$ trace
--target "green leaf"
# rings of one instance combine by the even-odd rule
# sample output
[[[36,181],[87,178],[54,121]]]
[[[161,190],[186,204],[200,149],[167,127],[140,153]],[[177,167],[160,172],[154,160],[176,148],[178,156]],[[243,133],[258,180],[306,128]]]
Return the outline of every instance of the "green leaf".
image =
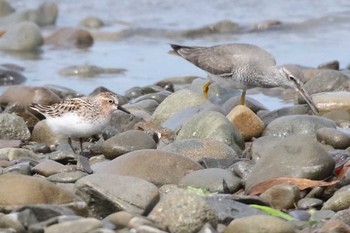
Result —
[[[216,194],[216,192],[212,193],[208,190],[205,188],[198,188],[190,186],[189,187],[188,185],[187,190],[200,196],[209,196],[215,194]]]
[[[256,205],[252,204],[251,207],[258,209],[267,213],[271,215],[276,217],[280,217],[281,218],[289,221],[294,219],[294,217],[279,210],[266,206]]]

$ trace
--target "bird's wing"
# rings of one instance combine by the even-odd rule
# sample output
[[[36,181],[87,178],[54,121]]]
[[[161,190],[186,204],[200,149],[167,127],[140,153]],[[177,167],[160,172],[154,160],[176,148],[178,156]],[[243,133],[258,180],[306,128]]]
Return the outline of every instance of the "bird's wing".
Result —
[[[46,116],[54,117],[58,117],[67,112],[77,111],[82,108],[83,105],[81,100],[79,99],[69,99],[49,106],[45,106],[38,104],[31,104],[30,108]]]
[[[249,65],[249,62],[254,63],[255,66],[259,65],[264,66],[271,66],[277,64],[273,55],[259,47],[253,45],[247,44],[233,44],[221,45],[210,47],[194,47],[184,46],[172,44],[171,46],[175,53],[189,61],[198,67],[214,75],[221,76],[230,76],[235,70],[239,69],[244,65]]]

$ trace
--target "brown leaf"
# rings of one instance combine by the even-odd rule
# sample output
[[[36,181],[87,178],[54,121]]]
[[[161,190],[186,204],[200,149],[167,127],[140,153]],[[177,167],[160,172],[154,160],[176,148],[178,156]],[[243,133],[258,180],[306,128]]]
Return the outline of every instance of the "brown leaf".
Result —
[[[286,183],[293,184],[297,186],[299,190],[304,190],[308,188],[311,188],[321,186],[330,186],[335,184],[339,181],[333,181],[329,182],[312,180],[303,178],[302,178],[301,178],[279,177],[281,178],[274,178],[257,184],[251,188],[249,194],[253,195],[257,195],[262,193],[268,189],[275,185]]]

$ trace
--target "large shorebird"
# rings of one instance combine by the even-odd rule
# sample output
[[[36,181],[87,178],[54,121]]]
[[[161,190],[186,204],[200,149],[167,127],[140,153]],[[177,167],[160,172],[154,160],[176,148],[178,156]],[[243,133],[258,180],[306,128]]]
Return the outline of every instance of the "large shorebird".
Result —
[[[209,47],[202,47],[196,46],[194,47],[171,44],[174,53],[182,57],[208,73],[211,80],[224,80],[231,83],[234,83],[237,88],[243,89],[241,97],[241,104],[245,104],[245,96],[247,88],[260,87],[266,88],[277,87],[291,87],[297,90],[305,100],[310,107],[313,113],[317,115],[318,111],[309,94],[304,90],[302,82],[283,66],[277,66],[273,55],[261,48],[254,45],[246,44],[228,44]],[[211,81],[204,85],[203,89],[206,96]]]

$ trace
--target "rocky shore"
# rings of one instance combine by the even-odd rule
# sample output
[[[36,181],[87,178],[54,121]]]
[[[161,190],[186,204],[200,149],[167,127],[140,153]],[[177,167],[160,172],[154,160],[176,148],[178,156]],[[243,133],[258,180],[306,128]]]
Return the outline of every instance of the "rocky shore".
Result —
[[[23,84],[27,79],[21,67],[11,64],[1,64],[0,86],[8,86],[0,96],[0,232],[15,233],[107,233],[118,232],[159,233],[163,232],[180,233],[265,233],[325,233],[350,232],[350,99],[350,73],[348,69],[340,70],[338,61],[332,61],[315,68],[294,64],[286,66],[304,82],[304,88],[311,95],[321,115],[314,115],[296,92],[290,89],[276,88],[268,90],[257,88],[248,90],[246,106],[239,105],[240,90],[215,83],[210,86],[207,99],[202,94],[202,87],[206,79],[192,76],[168,78],[147,86],[134,87],[121,94],[115,86],[97,87],[90,95],[105,91],[116,92],[119,101],[131,114],[115,111],[109,126],[100,134],[86,139],[83,144],[85,160],[78,162],[79,144],[75,141],[76,153],[72,151],[65,137],[52,132],[41,115],[29,109],[31,103],[49,105],[68,98],[83,96],[75,90],[66,86],[31,86]],[[95,39],[118,39],[151,32],[147,30],[128,30],[115,33],[90,33],[89,29],[103,27],[104,22],[93,16],[80,21],[85,28],[59,28],[49,35],[42,36],[42,27],[53,25],[58,14],[58,7],[53,3],[44,3],[34,10],[16,11],[6,1],[1,1],[0,26],[2,33],[0,40],[0,50],[22,52],[39,50],[44,43],[62,48],[84,48],[92,46]],[[158,30],[158,36],[173,37],[193,37],[222,33],[246,33],[283,27],[281,22],[269,19],[250,28],[243,28],[231,22],[226,21],[198,29],[173,32]],[[116,75],[126,70],[117,68],[103,68],[95,66],[72,66],[60,71],[63,76],[75,75],[90,77],[105,73]],[[269,107],[248,95],[261,92],[279,98],[294,101],[294,105],[271,111]],[[20,42],[21,34],[25,32],[27,40]]]

